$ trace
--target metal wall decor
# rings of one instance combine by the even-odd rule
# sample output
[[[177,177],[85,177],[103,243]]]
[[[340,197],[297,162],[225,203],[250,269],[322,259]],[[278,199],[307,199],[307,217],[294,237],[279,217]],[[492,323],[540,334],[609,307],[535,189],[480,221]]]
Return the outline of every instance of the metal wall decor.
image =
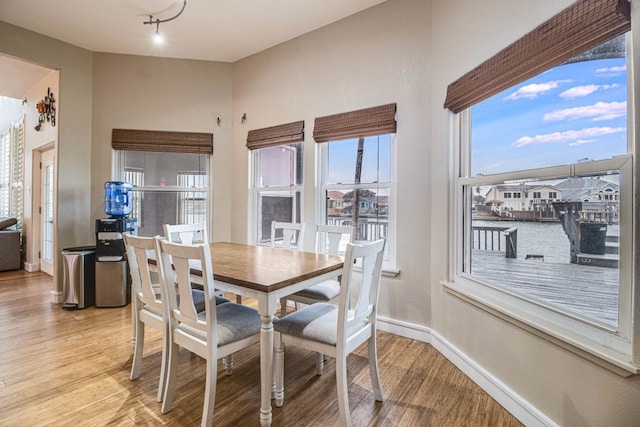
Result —
[[[45,121],[50,122],[53,127],[56,121],[55,116],[56,109],[55,108],[55,100],[53,94],[48,87],[47,96],[36,104],[36,108],[39,114],[38,123],[35,127],[35,131],[40,131],[42,125]]]

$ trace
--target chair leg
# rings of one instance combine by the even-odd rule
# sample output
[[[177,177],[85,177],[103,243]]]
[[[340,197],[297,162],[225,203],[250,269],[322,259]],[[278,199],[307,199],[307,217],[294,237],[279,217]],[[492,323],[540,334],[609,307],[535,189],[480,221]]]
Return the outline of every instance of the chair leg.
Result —
[[[379,401],[383,401],[383,397],[382,390],[380,385],[378,369],[377,352],[376,334],[375,329],[368,341],[368,353],[370,373],[374,394],[375,400]]]
[[[161,413],[166,413],[171,410],[174,396],[177,371],[177,367],[179,346],[174,343],[169,346],[169,351],[168,364],[164,389],[164,395],[161,409]]]
[[[289,301],[285,298],[281,298],[280,300],[281,310],[281,317],[284,317],[287,313],[287,301]]]
[[[316,352],[316,375],[321,375],[323,374],[324,362],[324,356],[321,352]]]
[[[281,407],[283,405],[284,395],[284,344],[282,340],[281,334],[276,333],[275,342],[275,351],[274,355],[275,367],[275,374],[276,380],[274,398],[275,396],[275,403],[277,407]]]
[[[242,302],[242,296],[240,295],[236,295],[236,302],[237,304],[241,304]]]
[[[167,378],[167,372],[169,363],[168,360],[170,350],[169,347],[168,330],[165,330],[163,337],[161,366],[157,397],[157,402],[162,402],[164,397]]]
[[[215,398],[217,381],[217,352],[215,348],[208,356],[206,371],[205,391],[204,400],[203,412],[201,424],[202,427],[211,427],[214,413]]]
[[[230,355],[223,357],[223,367],[225,371],[226,375],[232,375],[233,369],[234,367],[233,356],[231,353]]]
[[[140,374],[141,362],[143,352],[144,342],[144,323],[139,321],[136,318],[135,323],[135,341],[131,371],[130,375],[130,379],[133,380],[138,378]]]
[[[340,425],[343,427],[350,427],[351,425],[349,410],[347,375],[347,354],[336,354],[336,370],[337,390],[339,410]]]

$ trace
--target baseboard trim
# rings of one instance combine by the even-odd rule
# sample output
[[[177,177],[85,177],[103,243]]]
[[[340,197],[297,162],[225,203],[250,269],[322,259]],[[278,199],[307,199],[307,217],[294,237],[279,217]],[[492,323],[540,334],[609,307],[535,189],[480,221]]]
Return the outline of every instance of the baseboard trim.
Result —
[[[550,427],[558,425],[526,400],[489,372],[432,329],[425,327],[378,316],[378,330],[391,333],[431,344],[432,346],[500,404],[516,418],[525,425],[530,426]]]
[[[63,302],[63,294],[62,292],[54,291],[53,290],[49,292],[51,292],[52,302],[55,304],[59,304]]]
[[[39,263],[29,263],[25,262],[24,265],[24,269],[28,272],[36,272],[40,270],[40,266]]]

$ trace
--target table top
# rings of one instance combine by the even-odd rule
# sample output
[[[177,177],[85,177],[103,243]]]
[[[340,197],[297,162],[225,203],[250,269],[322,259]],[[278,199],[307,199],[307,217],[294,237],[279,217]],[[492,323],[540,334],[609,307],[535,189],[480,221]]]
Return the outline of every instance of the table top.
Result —
[[[332,271],[339,270],[343,267],[343,259],[339,256],[260,246],[225,242],[215,242],[210,244],[214,274],[214,279],[267,293]]]

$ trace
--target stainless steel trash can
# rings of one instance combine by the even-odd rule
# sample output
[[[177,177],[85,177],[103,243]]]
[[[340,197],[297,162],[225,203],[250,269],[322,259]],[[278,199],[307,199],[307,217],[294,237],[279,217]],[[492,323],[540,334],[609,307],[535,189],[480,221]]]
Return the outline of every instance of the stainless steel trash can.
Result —
[[[63,249],[62,253],[63,267],[63,308],[68,310],[81,309],[95,305],[95,246],[86,246],[84,247],[76,247]]]

